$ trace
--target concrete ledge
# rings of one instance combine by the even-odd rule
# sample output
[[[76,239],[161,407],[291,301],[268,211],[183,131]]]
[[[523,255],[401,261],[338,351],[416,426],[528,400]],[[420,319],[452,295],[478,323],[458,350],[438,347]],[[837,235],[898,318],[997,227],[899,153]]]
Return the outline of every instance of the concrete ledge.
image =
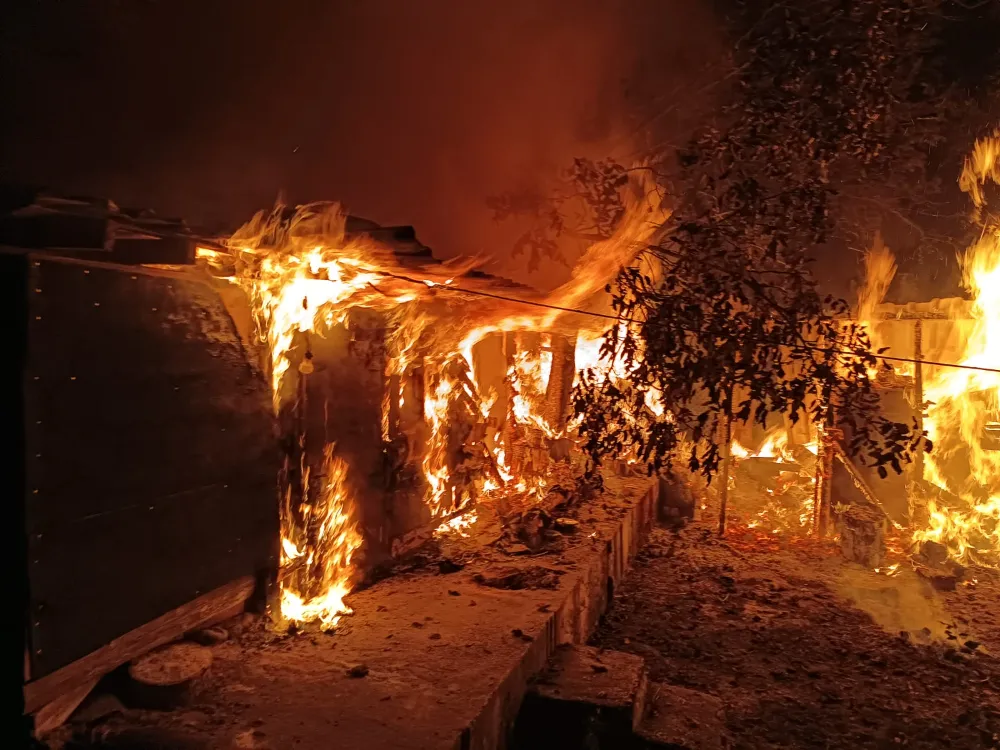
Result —
[[[488,750],[503,746],[503,742],[509,735],[531,678],[543,670],[559,645],[586,642],[609,605],[614,592],[623,580],[632,560],[644,542],[657,517],[658,483],[651,481],[635,499],[625,499],[625,510],[622,517],[594,537],[596,548],[588,551],[575,575],[564,577],[558,609],[546,619],[540,631],[531,633],[535,640],[522,659],[508,674],[482,711],[468,726],[468,745],[464,739],[453,746],[458,750]]]
[[[260,631],[213,647],[214,663],[187,710],[159,716],[135,715],[126,718],[130,728],[151,722],[164,731],[184,731],[211,748],[248,747],[267,750],[338,748],[342,750],[487,750],[505,747],[531,678],[543,670],[559,644],[586,641],[656,518],[657,486],[648,479],[611,479],[604,497],[579,511],[579,529],[566,550],[537,556],[505,556],[493,547],[483,548],[467,566],[452,573],[419,572],[395,576],[349,597],[356,614],[344,618],[335,634],[302,634],[286,637]],[[476,583],[499,567],[539,573],[552,588],[499,589]]]

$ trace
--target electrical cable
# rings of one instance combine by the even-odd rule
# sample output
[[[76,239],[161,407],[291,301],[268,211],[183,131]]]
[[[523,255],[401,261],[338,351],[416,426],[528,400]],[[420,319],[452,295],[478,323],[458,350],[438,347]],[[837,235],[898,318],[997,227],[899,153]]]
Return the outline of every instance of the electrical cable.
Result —
[[[517,298],[484,291],[471,289],[448,284],[442,284],[434,282],[431,288],[444,290],[508,302],[570,314],[576,314],[625,323],[643,323],[637,319],[623,318],[610,314],[565,307],[548,303]],[[922,359],[918,359],[876,354],[872,354],[875,358],[890,361],[961,369],[1000,374],[1000,368],[992,368],[956,363],[951,363]],[[428,282],[402,275],[388,272],[377,272],[381,275],[426,286]],[[809,350],[823,352],[831,351],[820,347],[802,346]],[[848,351],[841,351],[837,353],[852,355],[856,353]]]

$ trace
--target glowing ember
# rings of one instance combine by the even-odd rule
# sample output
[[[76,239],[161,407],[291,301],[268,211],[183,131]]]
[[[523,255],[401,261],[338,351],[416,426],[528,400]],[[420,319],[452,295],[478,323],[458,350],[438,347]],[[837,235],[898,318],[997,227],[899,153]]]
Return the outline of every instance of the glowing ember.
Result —
[[[731,456],[737,466],[748,459],[770,459],[780,470],[772,480],[772,487],[764,487],[765,507],[757,512],[755,517],[747,523],[747,528],[754,529],[771,526],[771,533],[776,534],[784,530],[807,530],[812,527],[814,515],[813,510],[814,503],[812,486],[816,483],[813,472],[804,472],[796,460],[795,451],[791,448],[788,432],[782,428],[776,428],[767,433],[761,445],[757,450],[751,451],[734,439],[730,447]],[[814,441],[798,447],[816,456],[818,451],[818,443]]]
[[[469,511],[454,517],[439,526],[435,531],[435,535],[445,535],[454,532],[463,537],[468,537],[467,529],[473,526],[478,520],[478,513],[474,510]]]

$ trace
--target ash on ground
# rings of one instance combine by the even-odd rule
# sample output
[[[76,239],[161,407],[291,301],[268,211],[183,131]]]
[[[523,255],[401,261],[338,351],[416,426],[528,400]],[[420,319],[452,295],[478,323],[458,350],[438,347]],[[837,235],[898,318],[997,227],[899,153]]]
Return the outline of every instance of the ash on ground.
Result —
[[[720,540],[707,522],[675,531],[656,529],[591,644],[645,656],[652,679],[706,692],[722,699],[735,748],[830,748],[836,750],[901,747],[944,750],[1000,747],[1000,577],[992,570],[971,570],[953,591],[940,591],[908,565],[889,576],[844,561],[834,543],[759,532],[741,527]]]

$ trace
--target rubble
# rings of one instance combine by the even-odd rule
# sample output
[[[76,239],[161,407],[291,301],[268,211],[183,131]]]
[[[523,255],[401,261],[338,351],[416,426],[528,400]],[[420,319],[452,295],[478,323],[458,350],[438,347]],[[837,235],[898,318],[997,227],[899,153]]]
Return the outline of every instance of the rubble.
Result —
[[[570,533],[568,534],[576,533],[579,527],[579,523],[577,520],[570,518],[563,517],[555,519],[554,526],[557,531],[564,533]]]
[[[564,571],[538,566],[522,568],[513,567],[493,569],[483,573],[478,573],[473,577],[476,583],[491,588],[512,590],[531,589],[554,589],[558,587],[560,577]]]
[[[883,514],[877,509],[861,505],[852,505],[837,515],[837,528],[840,535],[840,549],[846,559],[872,569],[882,566],[886,553],[886,544],[885,537],[887,522]]]
[[[954,591],[958,583],[963,580],[966,573],[966,568],[950,559],[947,547],[935,541],[928,540],[921,543],[912,558],[915,569],[919,575],[928,580],[935,589],[941,591]]]
[[[370,670],[368,666],[364,663],[353,665],[346,670],[347,676],[353,678],[362,678],[368,676]]]
[[[661,520],[670,523],[683,523],[695,519],[696,498],[689,482],[677,477],[660,479],[660,492],[659,513]]]

